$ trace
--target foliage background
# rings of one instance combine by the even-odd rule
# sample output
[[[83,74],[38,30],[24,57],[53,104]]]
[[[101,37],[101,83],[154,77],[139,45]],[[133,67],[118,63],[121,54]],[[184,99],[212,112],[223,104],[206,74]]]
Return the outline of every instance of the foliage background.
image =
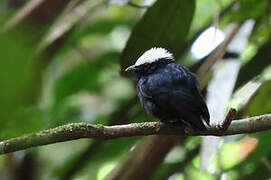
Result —
[[[133,122],[150,121],[154,119],[145,113],[137,100],[134,85],[133,77],[127,78],[127,74],[122,73],[124,68],[134,63],[138,56],[151,47],[156,46],[166,47],[173,52],[178,62],[194,69],[205,60],[199,61],[190,52],[191,46],[197,37],[212,24],[222,29],[231,23],[235,22],[239,23],[249,19],[255,20],[255,25],[249,37],[247,49],[240,56],[241,67],[229,106],[238,101],[241,95],[245,96],[246,91],[235,95],[238,89],[257,76],[257,81],[263,84],[253,95],[246,104],[238,109],[238,118],[271,113],[271,72],[271,45],[270,34],[271,22],[270,17],[271,5],[270,0],[194,0],[159,0],[155,1],[141,0],[131,2],[126,0],[97,1],[85,0],[53,0],[45,1],[41,0],[39,5],[34,7],[34,0],[1,0],[0,5],[0,110],[0,138],[5,139],[73,122],[85,122],[99,124],[119,124]],[[128,156],[128,152],[136,145],[144,141],[144,137],[135,137],[107,141],[86,139],[38,147],[6,155],[0,157],[0,179],[101,179]],[[151,179],[215,179],[219,178],[236,179],[254,179],[258,177],[265,179],[271,176],[271,161],[270,131],[260,133],[230,137],[220,139],[219,148],[213,156],[210,168],[204,171],[200,171],[199,164],[201,137],[191,137],[180,143],[168,154],[164,161],[155,172]],[[148,5],[148,8],[134,7],[134,3]],[[33,10],[24,7],[32,3]],[[214,23],[214,19],[220,13],[219,20]]]

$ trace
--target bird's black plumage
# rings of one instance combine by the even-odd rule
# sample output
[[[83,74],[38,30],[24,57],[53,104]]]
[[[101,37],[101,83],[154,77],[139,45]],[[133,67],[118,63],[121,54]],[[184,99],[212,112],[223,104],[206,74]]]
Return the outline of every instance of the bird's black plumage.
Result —
[[[190,126],[196,130],[207,130],[202,120],[209,124],[209,114],[208,109],[203,99],[198,90],[197,85],[197,81],[193,74],[189,70],[182,66],[175,63],[170,59],[160,59],[150,64],[150,63],[143,64],[134,68],[138,78],[137,90],[140,101],[146,110],[154,116],[161,120],[163,122],[182,122]]]

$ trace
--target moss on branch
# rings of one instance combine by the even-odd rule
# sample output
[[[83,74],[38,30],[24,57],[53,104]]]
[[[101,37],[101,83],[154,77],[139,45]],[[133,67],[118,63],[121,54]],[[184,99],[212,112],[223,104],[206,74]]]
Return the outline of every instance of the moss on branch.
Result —
[[[236,120],[232,121],[228,128],[225,130],[221,131],[221,129],[215,128],[211,128],[207,131],[203,132],[198,132],[188,129],[183,126],[168,126],[167,124],[159,122],[150,122],[136,123],[121,125],[108,126],[98,125],[83,123],[76,123],[65,125],[50,129],[41,131],[36,133],[29,134],[21,137],[14,138],[6,140],[0,142],[0,154],[5,154],[7,153],[25,149],[32,147],[62,142],[84,138],[93,138],[112,139],[116,138],[136,136],[157,135],[181,135],[186,136],[209,135],[219,136],[239,134],[259,132],[271,129],[271,114],[267,114],[265,115],[257,116],[245,119]]]

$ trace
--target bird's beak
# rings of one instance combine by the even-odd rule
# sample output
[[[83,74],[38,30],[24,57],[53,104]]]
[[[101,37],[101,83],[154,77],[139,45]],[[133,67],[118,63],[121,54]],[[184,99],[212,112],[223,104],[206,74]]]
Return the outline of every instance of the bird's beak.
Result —
[[[125,72],[133,70],[136,70],[137,69],[136,65],[134,65],[127,67],[125,70]]]

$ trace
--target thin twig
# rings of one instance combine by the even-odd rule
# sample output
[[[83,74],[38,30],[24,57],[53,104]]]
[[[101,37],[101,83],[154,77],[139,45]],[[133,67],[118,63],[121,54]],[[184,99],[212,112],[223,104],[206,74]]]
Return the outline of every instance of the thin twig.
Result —
[[[236,113],[236,110],[234,108],[230,108],[230,109],[227,115],[226,116],[225,121],[224,119],[221,129],[224,133],[226,130],[227,130],[230,125],[232,121],[235,117]]]
[[[1,32],[5,32],[12,28],[16,25],[20,23],[22,21],[29,16],[29,14],[33,12],[33,10],[34,10],[43,3],[46,1],[44,0],[31,0],[27,2],[13,17],[5,24],[1,30]]]
[[[112,139],[124,137],[140,136],[153,135],[178,135],[189,136],[210,135],[219,136],[239,134],[250,133],[258,132],[266,130],[271,129],[271,114],[267,114],[265,115],[257,116],[249,118],[237,120],[232,122],[225,132],[221,132],[221,130],[213,128],[203,132],[194,131],[183,126],[170,126],[164,123],[158,122],[151,122],[137,123],[122,125],[106,126],[100,125],[96,125],[84,123],[75,123],[67,125],[61,126],[51,129],[41,131],[37,133],[30,134],[20,137],[14,138],[0,142],[0,154],[3,154],[20,150],[26,149],[32,147],[50,144],[78,139],[83,138],[91,138]]]

